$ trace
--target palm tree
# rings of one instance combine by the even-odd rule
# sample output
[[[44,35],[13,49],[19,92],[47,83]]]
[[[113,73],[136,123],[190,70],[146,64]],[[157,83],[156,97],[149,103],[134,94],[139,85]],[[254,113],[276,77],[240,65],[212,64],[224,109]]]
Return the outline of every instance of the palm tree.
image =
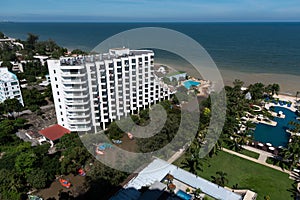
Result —
[[[300,91],[297,91],[296,94],[296,103],[298,100],[298,96],[300,93]]]
[[[194,189],[192,194],[194,195],[195,199],[199,199],[200,197],[201,192],[202,192],[200,188],[197,188],[195,191]]]
[[[190,172],[196,175],[197,175],[199,171],[203,171],[202,167],[203,165],[200,161],[199,152],[200,154],[200,148],[196,147],[190,146],[189,150],[187,152],[187,157],[182,163],[182,167],[186,169]]]
[[[299,161],[300,149],[300,138],[297,136],[292,136],[291,139],[292,140],[289,144],[287,148],[280,152],[279,154],[282,160],[281,162],[285,162],[289,169],[291,169],[296,166]]]
[[[294,121],[290,121],[289,124],[295,127],[289,130],[291,130],[291,131],[295,133],[299,133],[300,131],[300,123]]]
[[[300,192],[298,186],[298,184],[299,183],[295,182],[291,185],[293,186],[289,189],[288,190],[290,193],[291,191],[291,196],[292,198],[297,200],[298,199],[300,198]]]
[[[218,176],[211,176],[212,180],[212,182],[223,187],[228,183],[228,179],[226,178],[227,174],[227,173],[220,171],[216,172],[216,174]]]
[[[279,84],[273,84],[271,87],[272,92],[271,90],[273,96],[275,93],[277,96],[280,90],[280,88]]]

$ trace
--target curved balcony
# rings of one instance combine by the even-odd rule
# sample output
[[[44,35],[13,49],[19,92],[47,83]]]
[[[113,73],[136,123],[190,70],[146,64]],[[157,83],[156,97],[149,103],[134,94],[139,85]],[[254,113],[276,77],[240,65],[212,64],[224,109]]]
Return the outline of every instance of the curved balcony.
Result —
[[[91,122],[91,120],[71,120],[69,119],[67,120],[68,122],[71,126],[82,125],[89,125]]]
[[[64,65],[64,64],[60,66],[60,69],[68,70],[75,69],[80,69],[78,70],[82,69],[85,69],[85,66],[80,64],[70,65]]]
[[[87,80],[83,80],[79,79],[79,78],[74,80],[66,79],[62,78],[62,83],[65,84],[77,84],[82,85],[83,84],[87,84]]]
[[[82,100],[65,100],[65,104],[68,105],[80,105],[78,106],[82,105],[86,105],[90,103],[89,100],[84,100],[86,101]]]
[[[84,73],[68,73],[64,72],[66,73],[61,73],[61,76],[64,77],[84,77],[87,75]]]
[[[67,116],[68,116],[70,120],[79,119],[83,119],[90,118],[90,114],[84,114],[86,113],[82,114],[67,114]]]
[[[78,94],[74,93],[68,94],[64,92],[64,96],[65,98],[80,99],[87,99],[89,95],[87,94],[83,94],[85,93]]]
[[[63,90],[65,91],[76,92],[82,92],[87,91],[87,87],[67,87],[63,86]]]
[[[72,112],[85,112],[90,110],[89,107],[67,107],[66,110]]]

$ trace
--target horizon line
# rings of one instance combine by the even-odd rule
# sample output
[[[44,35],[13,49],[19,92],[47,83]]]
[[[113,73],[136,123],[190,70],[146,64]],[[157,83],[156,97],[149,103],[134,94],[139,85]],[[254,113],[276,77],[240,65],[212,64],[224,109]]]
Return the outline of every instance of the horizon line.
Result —
[[[35,21],[30,20],[26,21],[18,21],[4,20],[0,20],[0,23],[299,23],[300,21],[300,20],[269,20],[271,21],[265,20],[259,20],[247,21],[249,20],[241,21],[79,21],[46,21],[48,20],[42,21]]]

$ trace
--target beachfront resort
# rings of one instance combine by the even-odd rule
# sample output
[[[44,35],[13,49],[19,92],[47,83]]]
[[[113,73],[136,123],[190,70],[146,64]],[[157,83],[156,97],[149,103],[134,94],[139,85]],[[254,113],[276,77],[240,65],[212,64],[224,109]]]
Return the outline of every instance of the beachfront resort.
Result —
[[[12,180],[16,182],[18,177],[26,180],[22,187],[4,194],[6,199],[14,199],[13,195],[30,194],[29,198],[58,199],[61,194],[77,197],[81,195],[89,195],[89,186],[95,186],[93,193],[97,198],[102,195],[104,199],[185,199],[224,199],[228,200],[263,199],[269,197],[280,200],[292,194],[288,191],[297,179],[299,168],[297,154],[288,154],[288,152],[297,152],[297,140],[300,131],[291,121],[297,124],[299,120],[298,109],[299,103],[297,98],[271,94],[265,87],[261,93],[255,84],[246,88],[239,88],[239,82],[234,83],[234,87],[226,86],[227,100],[227,118],[222,135],[207,157],[200,159],[198,152],[202,145],[210,142],[205,138],[211,109],[208,96],[212,93],[212,82],[191,76],[185,72],[174,70],[172,67],[154,63],[154,52],[146,50],[132,50],[125,48],[118,48],[101,55],[87,55],[78,50],[73,53],[61,52],[61,57],[37,56],[33,62],[43,71],[43,78],[31,77],[30,61],[25,62],[27,66],[15,73],[17,77],[26,77],[28,84],[20,87],[25,107],[18,115],[8,116],[3,112],[0,129],[6,135],[1,135],[3,145],[0,150],[0,164],[2,174],[16,174]],[[119,148],[134,152],[151,152],[170,142],[177,132],[181,109],[186,109],[189,96],[198,97],[201,109],[201,123],[196,138],[189,147],[185,146],[177,152],[177,148],[170,152],[171,158],[166,161],[156,158],[146,165],[141,165],[136,173],[130,174],[111,169],[98,162],[95,158],[108,159]],[[163,129],[152,137],[141,139],[129,132],[123,132],[113,126],[115,121],[125,116],[133,116],[136,124],[143,126],[150,122],[149,112],[151,105],[160,103],[170,116]],[[103,136],[108,138],[107,142],[92,140],[90,154],[82,143],[79,137],[74,131],[94,131],[97,126],[105,128]],[[11,84],[7,84],[8,90],[17,89],[15,75]],[[22,166],[23,159],[28,159],[33,162],[28,166]],[[1,185],[1,192],[8,191],[9,184]],[[183,100],[179,101],[174,97],[181,92]],[[9,176],[0,178],[7,184]],[[50,76],[46,67],[45,60],[47,60]],[[10,94],[18,96],[13,90]],[[298,194],[298,187],[293,194]],[[12,76],[4,76],[5,80]],[[50,99],[52,91],[54,99]],[[17,128],[11,130],[12,125]],[[9,165],[11,170],[6,169]]]

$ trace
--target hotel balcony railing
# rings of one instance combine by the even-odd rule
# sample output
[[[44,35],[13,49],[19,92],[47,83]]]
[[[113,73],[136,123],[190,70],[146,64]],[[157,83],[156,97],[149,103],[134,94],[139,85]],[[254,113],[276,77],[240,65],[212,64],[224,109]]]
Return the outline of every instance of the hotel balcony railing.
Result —
[[[87,75],[84,73],[72,73],[64,72],[66,73],[61,73],[61,76],[64,77],[83,77]]]
[[[65,100],[65,104],[68,105],[85,105],[89,104],[89,101],[88,100],[84,101],[76,101],[78,100],[69,101]]]
[[[70,120],[75,119],[89,118],[91,116],[87,113],[83,113],[81,114],[67,114],[67,116],[68,116]]]
[[[64,93],[64,97],[67,98],[80,99],[84,99],[88,98],[88,94],[84,93],[78,93],[80,94],[75,93],[67,94],[69,93]]]
[[[81,125],[86,124],[87,125],[91,123],[91,120],[71,120],[69,119],[67,120],[69,124],[74,125]]]
[[[73,112],[80,111],[84,112],[89,111],[89,107],[77,106],[75,107],[67,106],[66,109],[69,113],[70,111]]]
[[[78,79],[80,78],[76,79],[66,79],[62,78],[62,83],[67,84],[85,84],[88,82],[84,79]]]
[[[76,92],[77,91],[78,92],[82,92],[87,90],[87,87],[67,87],[63,86],[64,91],[71,91]]]

